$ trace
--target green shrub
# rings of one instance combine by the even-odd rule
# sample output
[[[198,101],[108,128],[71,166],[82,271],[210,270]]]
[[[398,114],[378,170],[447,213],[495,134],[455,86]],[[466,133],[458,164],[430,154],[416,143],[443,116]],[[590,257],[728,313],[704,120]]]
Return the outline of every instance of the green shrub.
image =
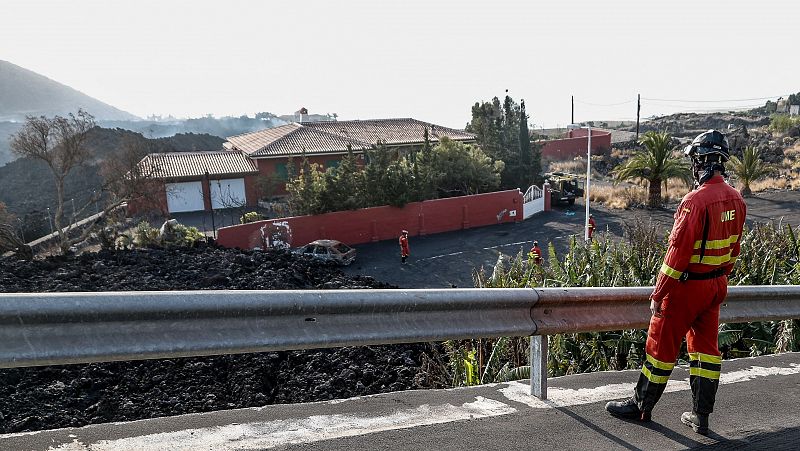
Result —
[[[784,114],[773,114],[771,118],[771,122],[769,128],[774,131],[781,133],[785,133],[791,128],[796,125],[800,125],[800,117],[794,118],[788,115]]]
[[[241,224],[245,224],[254,222],[259,221],[264,219],[263,215],[257,212],[248,212],[246,213],[240,217],[240,222]]]
[[[136,227],[133,232],[133,245],[140,248],[156,247],[159,243],[159,230],[151,225],[146,221],[141,221]]]

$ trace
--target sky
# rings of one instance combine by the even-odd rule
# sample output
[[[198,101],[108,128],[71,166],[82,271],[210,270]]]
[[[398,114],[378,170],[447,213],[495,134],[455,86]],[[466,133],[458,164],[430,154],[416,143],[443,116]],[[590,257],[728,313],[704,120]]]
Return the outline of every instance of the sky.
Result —
[[[305,0],[298,1],[0,0],[0,58],[48,77],[142,118],[152,114],[186,117],[240,115],[266,111],[281,115],[306,107],[313,114],[337,113],[340,120],[409,117],[461,129],[470,120],[472,104],[508,94],[517,101],[524,98],[532,127],[566,126],[571,120],[571,95],[575,100],[575,121],[636,120],[636,94],[642,96],[642,118],[682,111],[722,110],[763,105],[767,99],[800,91],[800,3],[795,0],[548,1],[480,0]]]

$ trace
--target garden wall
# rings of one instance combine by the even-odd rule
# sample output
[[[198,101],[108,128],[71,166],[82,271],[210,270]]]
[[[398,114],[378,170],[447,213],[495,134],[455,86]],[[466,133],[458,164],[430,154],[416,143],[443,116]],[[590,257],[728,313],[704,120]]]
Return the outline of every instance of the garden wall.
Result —
[[[265,246],[265,242],[272,246],[281,241],[292,247],[297,247],[317,239],[335,239],[351,245],[397,238],[403,229],[408,230],[411,236],[431,234],[523,220],[522,209],[523,197],[519,189],[489,193],[411,203],[401,207],[385,206],[315,215],[281,218],[222,228],[218,230],[217,243],[222,246],[246,249]]]

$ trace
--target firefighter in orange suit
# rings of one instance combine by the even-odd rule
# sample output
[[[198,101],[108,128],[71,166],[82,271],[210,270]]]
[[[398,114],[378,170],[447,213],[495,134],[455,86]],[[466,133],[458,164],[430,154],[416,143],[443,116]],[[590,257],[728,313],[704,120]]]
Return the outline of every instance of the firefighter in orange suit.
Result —
[[[406,260],[410,253],[409,249],[408,236],[408,231],[402,229],[399,239],[399,243],[401,254],[401,263],[406,263]]]
[[[596,224],[592,214],[591,215],[590,213],[587,227],[588,233],[588,239],[591,240],[594,232],[596,228]]]
[[[530,249],[530,253],[533,261],[536,265],[541,265],[542,263],[542,251],[539,245],[538,241],[535,240],[533,243],[533,247]]]
[[[692,412],[683,412],[680,420],[700,434],[708,434],[708,415],[712,413],[720,375],[721,357],[718,347],[719,308],[727,293],[727,279],[740,252],[740,242],[746,214],[746,206],[740,194],[726,183],[724,163],[729,159],[729,149],[726,137],[718,131],[710,130],[701,134],[686,148],[684,153],[691,158],[697,188],[685,196],[674,216],[675,221],[669,239],[669,246],[651,298],[651,317],[646,345],[646,357],[633,397],[625,401],[608,403],[605,410],[618,417],[649,421],[652,410],[664,390],[679,353],[684,335],[686,336],[690,367],[690,383],[693,400]]]

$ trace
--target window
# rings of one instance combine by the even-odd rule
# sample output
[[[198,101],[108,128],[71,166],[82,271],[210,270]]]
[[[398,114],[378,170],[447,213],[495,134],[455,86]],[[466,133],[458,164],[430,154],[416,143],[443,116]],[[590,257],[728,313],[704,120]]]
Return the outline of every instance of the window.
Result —
[[[279,180],[284,181],[288,180],[288,174],[287,163],[279,163],[275,165],[275,174]]]

